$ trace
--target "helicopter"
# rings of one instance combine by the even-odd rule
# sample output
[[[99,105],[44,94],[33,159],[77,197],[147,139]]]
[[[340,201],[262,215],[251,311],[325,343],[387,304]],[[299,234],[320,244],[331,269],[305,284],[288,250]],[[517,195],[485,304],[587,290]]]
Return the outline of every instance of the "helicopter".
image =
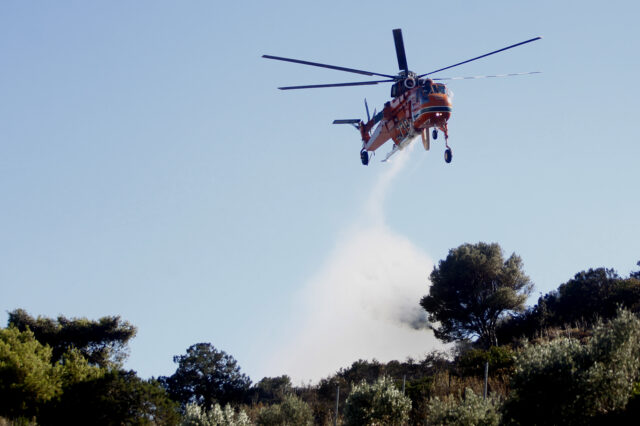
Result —
[[[423,74],[418,74],[409,70],[404,45],[401,29],[392,29],[399,70],[397,75],[385,74],[314,62],[263,54],[263,58],[325,68],[369,76],[386,77],[382,80],[278,87],[282,90],[287,90],[355,86],[374,85],[381,83],[393,83],[391,87],[391,100],[386,102],[382,110],[371,117],[367,103],[365,98],[366,122],[360,119],[335,119],[332,124],[350,124],[359,131],[362,141],[360,156],[362,164],[366,166],[374,152],[388,141],[393,140],[393,148],[383,161],[387,161],[392,155],[408,146],[420,134],[424,149],[429,152],[431,142],[429,132],[430,128],[432,139],[437,139],[439,130],[444,134],[445,144],[444,158],[446,163],[452,162],[452,150],[448,143],[448,129],[447,124],[452,112],[452,94],[445,84],[436,81],[498,77],[532,74],[537,74],[537,71],[531,72],[465,77],[435,78],[426,77],[440,72],[513,48],[541,39],[543,37],[536,37],[445,67]]]

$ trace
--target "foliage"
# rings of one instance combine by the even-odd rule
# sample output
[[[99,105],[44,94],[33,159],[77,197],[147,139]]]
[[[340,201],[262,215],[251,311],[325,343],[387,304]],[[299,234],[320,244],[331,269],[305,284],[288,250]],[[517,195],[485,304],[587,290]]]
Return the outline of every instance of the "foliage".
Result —
[[[472,389],[466,388],[463,398],[456,398],[452,396],[446,397],[442,400],[437,397],[431,399],[427,406],[428,415],[427,420],[427,425],[446,425],[481,426],[497,425],[500,424],[501,415],[500,412],[501,403],[499,398],[495,395],[489,396],[486,400],[481,396],[475,394]]]
[[[262,408],[258,416],[256,423],[263,426],[293,426],[312,425],[314,417],[311,409],[308,404],[296,396],[291,394],[284,398],[283,402]]]
[[[138,425],[157,424],[173,425],[178,423],[179,417],[177,404],[169,399],[165,391],[157,381],[152,380],[146,381],[141,379],[132,371],[110,371],[99,377],[79,382],[66,388],[60,400],[53,403],[46,409],[38,419],[41,424],[58,424],[60,419],[65,419],[65,424],[86,424],[101,425],[124,424]]]
[[[234,358],[223,351],[219,351],[209,343],[200,343],[190,346],[187,350],[186,355],[175,356],[173,361],[179,365],[176,371],[171,377],[164,377],[160,379],[173,399],[185,405],[191,402],[204,406],[216,403],[225,404],[232,402],[241,402],[251,383],[249,377],[240,372],[240,368]]]
[[[121,320],[119,316],[103,317],[95,321],[84,318],[75,318],[69,319],[61,315],[55,320],[39,316],[36,320],[22,309],[17,309],[9,313],[8,323],[23,331],[30,329],[34,334],[36,339],[44,345],[49,345],[52,349],[52,362],[58,362],[68,349],[75,348],[92,364],[104,367],[109,366],[119,366],[126,357],[128,341],[136,335],[136,328],[127,322]]]
[[[512,341],[521,337],[532,338],[546,328],[569,326],[579,324],[584,327],[591,327],[599,318],[608,319],[615,317],[618,307],[623,307],[640,314],[640,279],[632,278],[622,279],[613,269],[599,268],[580,272],[575,274],[574,278],[559,286],[559,288],[540,297],[536,305],[521,315],[516,316],[501,324],[498,331],[501,341]]]
[[[515,352],[506,346],[492,346],[489,350],[477,349],[473,349],[461,355],[457,361],[458,372],[463,376],[484,376],[485,366],[489,361],[489,375],[510,375],[514,367],[515,357]]]
[[[241,409],[237,414],[228,403],[223,410],[219,404],[214,404],[209,411],[194,403],[188,403],[186,407],[180,423],[181,426],[247,426],[251,425],[250,420],[245,411]]]
[[[355,386],[345,402],[344,414],[344,418],[347,425],[370,425],[374,424],[397,425],[406,424],[409,418],[409,414],[411,410],[411,402],[410,398],[404,395],[395,386],[392,379],[387,376],[383,376],[371,385],[364,381]]]
[[[451,250],[445,260],[441,260],[430,275],[431,285],[429,294],[421,299],[421,306],[428,312],[430,321],[439,325],[433,328],[436,337],[446,342],[477,337],[480,343],[487,347],[497,345],[496,328],[498,321],[509,312],[523,310],[525,300],[532,290],[532,285],[522,269],[522,259],[513,253],[505,262],[500,246],[496,243],[488,244],[480,242],[476,244],[465,244]]]
[[[575,339],[562,338],[543,344],[527,346],[517,360],[515,372],[511,382],[512,392],[505,406],[507,419],[511,422],[525,424],[588,424],[595,416],[623,409],[632,395],[633,387],[640,373],[640,320],[628,311],[621,310],[616,318],[608,323],[600,323],[595,327],[592,338],[584,345]]]
[[[257,403],[258,402],[270,404],[281,402],[287,394],[291,393],[293,389],[290,377],[286,375],[276,377],[265,377],[253,386],[251,388],[248,393],[248,400],[253,403]]]
[[[62,378],[60,374],[60,366],[51,365],[51,348],[43,345],[35,339],[34,334],[29,330],[22,332],[13,326],[9,328],[0,330],[0,415],[8,417],[27,417],[36,415],[41,405],[61,394],[62,390]]]

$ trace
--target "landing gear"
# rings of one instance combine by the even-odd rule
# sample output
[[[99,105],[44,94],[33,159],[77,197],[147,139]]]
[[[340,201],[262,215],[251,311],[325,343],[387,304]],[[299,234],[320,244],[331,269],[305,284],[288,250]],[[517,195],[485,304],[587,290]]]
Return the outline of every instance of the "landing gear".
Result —
[[[363,149],[360,154],[362,164],[366,166],[369,162],[369,156],[366,150]]]
[[[432,137],[435,141],[437,138],[438,134],[437,129],[434,128],[432,131]]]
[[[444,158],[446,163],[451,163],[452,159],[452,152],[451,148],[447,147],[444,153]]]

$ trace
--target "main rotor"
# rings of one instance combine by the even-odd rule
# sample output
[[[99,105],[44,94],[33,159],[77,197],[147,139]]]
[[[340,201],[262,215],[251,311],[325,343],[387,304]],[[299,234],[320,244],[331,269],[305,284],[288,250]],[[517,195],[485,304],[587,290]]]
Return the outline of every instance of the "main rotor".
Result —
[[[402,33],[401,29],[394,29],[393,32],[394,41],[399,71],[398,75],[392,75],[326,64],[281,57],[268,55],[263,55],[264,58],[283,61],[353,73],[369,76],[374,76],[387,77],[383,80],[378,80],[355,82],[293,86],[278,87],[281,90],[304,89],[316,88],[339,87],[369,85],[375,85],[381,83],[396,82],[405,80],[407,86],[415,85],[420,78],[470,62],[525,44],[541,39],[541,37],[537,37],[496,50],[483,55],[426,73],[419,75],[409,70],[404,46]],[[499,77],[511,75],[533,74],[538,72],[509,74],[486,76],[463,77],[461,78],[468,78]],[[459,79],[459,77],[452,78],[432,78],[432,80],[444,80]]]

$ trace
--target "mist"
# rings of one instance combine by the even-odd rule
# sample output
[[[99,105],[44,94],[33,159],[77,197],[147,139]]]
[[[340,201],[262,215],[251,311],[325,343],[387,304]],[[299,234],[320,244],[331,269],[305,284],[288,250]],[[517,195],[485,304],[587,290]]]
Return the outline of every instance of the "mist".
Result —
[[[429,290],[428,276],[434,265],[429,255],[414,245],[408,238],[393,231],[384,222],[384,202],[395,177],[406,167],[407,150],[395,155],[394,161],[380,166],[387,168],[375,182],[360,214],[354,218],[354,224],[343,232],[314,275],[305,282],[296,298],[292,322],[297,324],[289,340],[271,360],[268,370],[288,374],[296,382],[317,381],[360,359],[375,359],[384,362],[394,359],[403,360],[408,357],[419,358],[431,350],[442,347],[429,329],[426,314],[418,302]]]

